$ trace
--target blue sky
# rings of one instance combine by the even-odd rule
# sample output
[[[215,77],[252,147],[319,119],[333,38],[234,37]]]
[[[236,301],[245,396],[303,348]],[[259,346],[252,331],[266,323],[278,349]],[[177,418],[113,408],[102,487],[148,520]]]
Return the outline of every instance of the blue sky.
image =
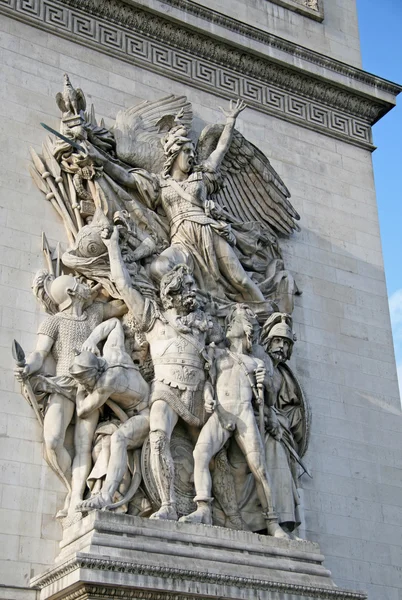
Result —
[[[374,141],[377,148],[373,155],[374,168],[383,251],[397,366],[401,392],[402,392],[402,92],[398,98],[396,107],[373,127]],[[402,85],[402,0],[357,0],[363,66],[365,70]]]

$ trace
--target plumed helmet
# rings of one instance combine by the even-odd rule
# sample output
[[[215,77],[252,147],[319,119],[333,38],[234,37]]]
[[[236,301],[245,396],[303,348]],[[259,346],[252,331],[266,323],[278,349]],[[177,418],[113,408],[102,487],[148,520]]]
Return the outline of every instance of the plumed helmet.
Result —
[[[49,293],[54,302],[58,307],[58,311],[62,311],[68,308],[72,303],[72,299],[68,292],[75,290],[78,284],[77,280],[73,276],[69,275],[61,275],[52,281],[50,286]]]
[[[272,338],[279,337],[289,340],[292,347],[297,338],[293,332],[292,325],[292,319],[290,315],[286,313],[273,313],[264,324],[261,333],[261,341],[262,345],[267,346]]]
[[[85,376],[92,372],[101,370],[101,364],[103,360],[98,358],[96,355],[91,352],[87,351],[83,351],[75,356],[73,363],[69,369],[70,373],[74,378],[78,379],[85,378]]]
[[[187,142],[191,142],[191,140],[188,136],[188,130],[182,123],[171,128],[166,135],[162,137],[161,141],[163,149],[165,155],[169,155],[173,151],[177,151],[177,146],[181,147],[180,146]]]
[[[36,297],[41,303],[45,309],[47,313],[54,315],[60,310],[54,301],[50,293],[51,284],[55,279],[54,275],[50,273],[44,269],[42,269],[36,272],[32,285],[33,292]]]

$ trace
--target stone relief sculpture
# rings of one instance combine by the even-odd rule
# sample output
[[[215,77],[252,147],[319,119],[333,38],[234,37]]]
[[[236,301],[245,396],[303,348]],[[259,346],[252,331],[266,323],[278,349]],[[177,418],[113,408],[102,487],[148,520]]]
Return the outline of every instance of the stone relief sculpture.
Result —
[[[215,397],[216,406],[214,412],[203,427],[198,438],[194,451],[195,466],[194,470],[197,510],[190,515],[182,517],[180,521],[197,523],[212,524],[211,496],[212,482],[209,467],[210,461],[224,446],[233,435],[242,452],[255,479],[263,514],[266,520],[268,534],[278,537],[287,537],[278,524],[272,497],[272,488],[265,460],[262,440],[252,406],[253,391],[259,404],[263,402],[263,396],[258,393],[257,386],[262,386],[266,376],[266,372],[263,361],[251,355],[253,339],[253,322],[250,309],[238,303],[227,316],[225,333],[228,344],[227,348],[215,350],[210,371]]]
[[[291,315],[298,287],[284,263],[279,240],[297,230],[299,216],[289,201],[289,192],[265,155],[235,130],[236,117],[247,107],[240,99],[224,111],[225,124],[206,126],[195,145],[191,132],[192,107],[185,97],[169,96],[119,112],[111,129],[96,121],[93,107],[87,113],[85,95],[65,77],[64,90],[55,98],[62,113],[60,131],[45,140],[41,156],[32,150],[31,176],[65,223],[68,245],[63,254],[59,247],[55,262],[44,235],[47,270],[38,272],[32,288],[48,315],[39,329],[36,349],[26,360],[22,348],[15,342],[16,375],[24,393],[43,425],[45,457],[67,488],[66,501],[58,516],[65,528],[95,509],[123,511],[156,519],[179,520],[266,532],[276,537],[288,537],[299,525],[297,486],[309,433],[309,409],[298,382],[286,364],[294,344]]]

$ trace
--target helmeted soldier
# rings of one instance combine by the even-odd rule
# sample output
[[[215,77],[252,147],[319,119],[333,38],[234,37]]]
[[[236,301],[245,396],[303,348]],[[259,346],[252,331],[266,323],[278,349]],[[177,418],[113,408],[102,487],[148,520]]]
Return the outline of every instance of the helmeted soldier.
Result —
[[[66,430],[74,415],[77,390],[77,384],[70,374],[69,369],[74,359],[76,349],[80,349],[82,345],[96,326],[103,320],[112,316],[121,316],[125,309],[120,306],[92,301],[91,290],[88,285],[69,275],[62,275],[54,279],[42,277],[43,288],[42,292],[47,296],[47,304],[55,313],[45,319],[39,327],[36,349],[29,357],[24,367],[15,369],[16,377],[20,380],[40,372],[48,355],[52,355],[56,364],[55,376],[36,375],[32,381],[35,392],[48,394],[44,418],[43,431],[46,455],[50,465],[63,480],[67,488],[76,496],[75,503],[82,499],[87,473],[80,479],[75,478],[71,481],[74,464],[80,463],[81,469],[89,472],[91,462],[90,453],[91,447],[83,449],[84,456],[75,455],[72,465],[71,457],[65,446]],[[59,517],[65,517],[69,506],[72,515],[75,507],[70,503],[70,492],[63,510],[59,512]],[[80,422],[78,418],[74,435],[80,436]]]

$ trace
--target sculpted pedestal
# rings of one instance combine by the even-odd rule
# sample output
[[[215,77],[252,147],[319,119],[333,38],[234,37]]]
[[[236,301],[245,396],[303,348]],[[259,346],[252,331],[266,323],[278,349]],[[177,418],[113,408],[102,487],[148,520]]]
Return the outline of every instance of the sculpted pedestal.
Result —
[[[271,537],[216,527],[164,521],[156,521],[125,515],[97,511],[91,513],[82,521],[65,530],[60,552],[54,567],[31,581],[31,585],[40,590],[40,600],[89,600],[110,598],[164,600],[219,598],[238,600],[330,600],[364,600],[367,595],[338,589],[332,581],[330,572],[322,565],[324,559],[317,544],[304,541],[277,540]]]

